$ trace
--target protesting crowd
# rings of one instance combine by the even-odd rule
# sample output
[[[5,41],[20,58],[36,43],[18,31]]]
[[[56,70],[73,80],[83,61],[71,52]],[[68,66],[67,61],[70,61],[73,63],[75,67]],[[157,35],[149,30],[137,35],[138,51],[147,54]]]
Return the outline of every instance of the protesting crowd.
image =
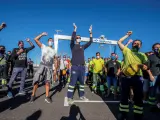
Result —
[[[118,100],[119,95],[120,97],[118,120],[123,120],[127,119],[130,110],[129,103],[133,105],[134,120],[143,120],[143,105],[148,104],[152,107],[156,107],[160,109],[160,43],[156,43],[151,45],[150,52],[143,53],[139,51],[143,47],[143,43],[140,39],[132,40],[131,39],[124,45],[124,41],[132,35],[132,31],[128,31],[123,37],[119,39],[117,43],[121,51],[123,56],[123,60],[119,60],[119,55],[115,53],[111,53],[111,55],[106,58],[103,58],[100,51],[98,52],[91,58],[84,56],[85,49],[89,48],[93,44],[92,28],[92,24],[89,29],[89,33],[90,41],[82,45],[81,44],[81,36],[77,34],[77,26],[73,24],[74,29],[72,35],[70,46],[72,57],[65,55],[57,55],[57,54],[54,48],[54,40],[51,38],[47,39],[48,45],[43,44],[40,40],[44,37],[48,35],[45,31],[34,38],[34,45],[28,37],[26,40],[31,46],[25,49],[24,41],[18,41],[18,46],[11,51],[6,52],[5,46],[0,45],[0,76],[1,84],[3,87],[7,87],[7,96],[14,99],[12,87],[13,83],[18,75],[20,75],[20,82],[19,95],[26,95],[26,92],[24,90],[26,77],[33,78],[33,88],[30,101],[32,104],[35,100],[37,90],[40,82],[45,82],[45,91],[46,95],[45,100],[47,103],[51,103],[52,101],[49,94],[50,90],[55,84],[57,81],[64,89],[67,85],[68,89],[66,92],[69,104],[74,104],[73,96],[76,88],[78,88],[79,92],[79,96],[80,100],[85,101],[90,101],[85,95],[85,86],[89,86],[90,89],[93,94],[97,94],[104,98],[109,98],[113,93],[113,100]],[[37,46],[41,49],[41,61],[36,72],[34,69],[33,62],[31,58],[27,58],[27,54]],[[4,23],[1,23],[0,30],[2,30],[8,26]],[[131,48],[128,47],[129,44],[133,44]]]

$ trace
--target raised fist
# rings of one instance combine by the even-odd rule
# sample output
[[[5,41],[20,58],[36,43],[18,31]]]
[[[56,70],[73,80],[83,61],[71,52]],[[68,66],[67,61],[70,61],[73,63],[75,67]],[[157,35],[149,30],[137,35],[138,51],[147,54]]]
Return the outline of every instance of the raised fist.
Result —
[[[43,36],[47,36],[48,34],[45,32],[42,33]]]
[[[92,24],[89,29],[89,32],[92,33]]]
[[[31,40],[28,38],[25,40],[28,42]]]
[[[132,31],[128,31],[127,34],[127,35],[131,35],[132,33]]]
[[[132,43],[133,41],[131,38],[128,42],[128,43]]]
[[[73,23],[74,29],[77,29],[77,27],[75,23]]]
[[[6,23],[3,22],[1,25],[4,29],[7,25],[6,24]]]

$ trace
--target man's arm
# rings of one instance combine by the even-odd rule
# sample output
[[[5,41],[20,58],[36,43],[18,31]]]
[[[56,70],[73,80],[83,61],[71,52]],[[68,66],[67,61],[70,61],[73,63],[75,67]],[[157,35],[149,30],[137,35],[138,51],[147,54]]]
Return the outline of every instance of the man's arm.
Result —
[[[42,36],[46,36],[47,34],[48,33],[44,32],[39,35],[34,39],[37,45],[41,48],[42,46],[42,42],[41,44],[40,39]]]
[[[119,62],[117,62],[117,71],[116,75],[119,76],[120,72],[120,70],[121,66]]]
[[[128,47],[129,44],[133,42],[133,41],[134,40],[130,39],[125,46]]]
[[[11,60],[13,60],[17,58],[17,57],[25,50],[21,49],[17,52],[16,53],[16,49],[13,49],[11,56]]]
[[[91,25],[89,30],[90,36],[90,41],[82,46],[84,46],[84,49],[88,48],[91,44],[93,42],[92,29],[92,25]]]
[[[71,40],[70,45],[71,50],[74,46],[76,44],[74,43],[76,38],[76,36],[77,27],[74,23],[73,25],[74,27],[74,31],[73,31]]]
[[[122,42],[132,34],[132,31],[128,31],[126,35],[124,36],[117,42],[119,47],[121,50],[122,52],[124,48],[125,47],[123,43]]]
[[[26,49],[27,53],[34,48],[35,48],[35,47],[32,42],[31,42],[29,38],[27,38],[27,42],[29,43],[31,47],[30,47]]]
[[[0,31],[6,27],[6,24],[4,23],[3,22],[0,26]]]

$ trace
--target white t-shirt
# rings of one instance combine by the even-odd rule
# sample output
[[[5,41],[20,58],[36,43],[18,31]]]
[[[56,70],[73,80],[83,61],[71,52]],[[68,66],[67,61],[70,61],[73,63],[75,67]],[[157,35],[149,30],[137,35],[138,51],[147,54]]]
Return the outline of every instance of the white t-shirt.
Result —
[[[56,54],[55,50],[54,49],[43,44],[42,43],[41,51],[42,49],[41,62],[46,65],[51,65],[51,68],[54,63],[54,57]]]
[[[62,70],[66,68],[68,64],[69,63],[65,60],[61,59],[60,62],[60,70]]]
[[[88,72],[89,63],[86,63],[85,66],[85,73],[89,73]]]

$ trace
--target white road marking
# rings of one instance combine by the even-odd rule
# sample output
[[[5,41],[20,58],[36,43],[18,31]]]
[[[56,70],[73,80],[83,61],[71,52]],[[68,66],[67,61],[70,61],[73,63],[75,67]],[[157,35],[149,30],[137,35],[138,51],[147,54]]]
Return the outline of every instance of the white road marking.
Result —
[[[68,98],[66,96],[64,99],[64,106],[69,106],[68,102]]]
[[[92,100],[86,101],[78,100],[74,100],[74,103],[86,103],[84,102],[89,103],[119,103],[121,101],[100,101]]]

